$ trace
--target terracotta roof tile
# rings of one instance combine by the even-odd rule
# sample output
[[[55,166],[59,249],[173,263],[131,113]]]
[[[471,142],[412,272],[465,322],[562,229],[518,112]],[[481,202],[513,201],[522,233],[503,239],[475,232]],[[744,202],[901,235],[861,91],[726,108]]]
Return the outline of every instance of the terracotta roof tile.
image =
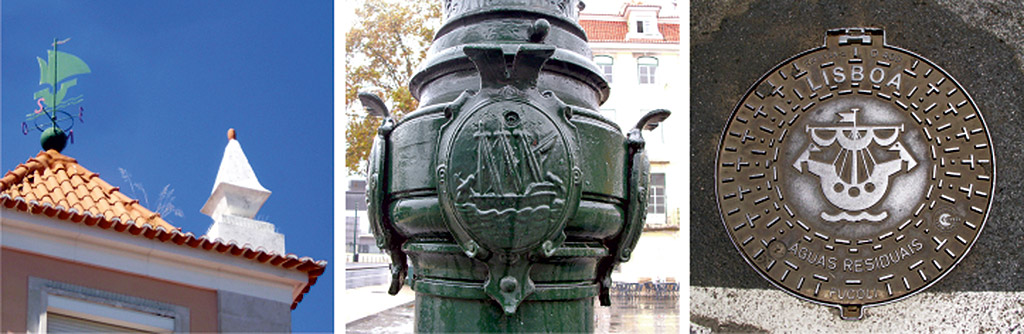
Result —
[[[59,183],[57,179],[54,177],[45,177],[44,179],[44,183],[48,192],[53,192],[53,190],[59,187]],[[44,175],[45,176],[53,176],[53,173],[48,170],[47,171]],[[45,175],[48,174],[50,175]]]
[[[77,164],[76,160],[51,150],[39,153],[36,157],[17,167],[0,179],[0,195],[7,195],[13,198],[22,197],[29,201],[36,200],[41,205],[49,204],[54,207],[75,208],[79,210],[112,217],[122,216],[139,224],[145,223],[170,229],[175,227],[158,217],[151,219],[152,212],[129,204],[133,201],[119,192],[118,188],[111,185],[98,177],[98,175]]]
[[[246,258],[257,262],[307,273],[307,285],[295,298],[291,306],[293,310],[323,273],[327,265],[326,261],[288,254],[269,253],[261,247],[254,250],[251,245],[238,246],[235,241],[211,240],[205,236],[197,238],[191,233],[183,233],[177,228],[165,221],[157,214],[139,204],[138,200],[130,198],[92,172],[78,164],[76,160],[55,151],[51,150],[42,152],[5,174],[0,180],[0,206],[96,227],[140,236],[160,242],[169,242],[179,245]]]
[[[664,39],[625,39],[628,32],[628,27],[626,21],[591,20],[583,19],[578,22],[585,31],[590,42],[624,42],[639,43],[662,44],[668,44],[679,43],[680,39],[679,30],[679,24],[665,23],[659,23],[658,28]]]
[[[628,30],[627,25],[625,21],[584,20],[580,20],[579,23],[583,28],[590,42],[624,41]]]
[[[659,30],[667,41],[678,43],[680,40],[680,35],[679,24],[672,24],[662,23],[658,24]]]

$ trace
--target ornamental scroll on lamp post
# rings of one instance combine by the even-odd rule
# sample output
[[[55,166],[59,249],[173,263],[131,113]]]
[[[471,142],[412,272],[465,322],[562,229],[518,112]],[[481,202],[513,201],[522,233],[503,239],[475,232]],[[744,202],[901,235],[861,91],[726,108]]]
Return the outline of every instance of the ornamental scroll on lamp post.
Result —
[[[409,82],[411,92],[420,102],[420,108],[396,122],[376,94],[359,94],[364,107],[383,118],[368,161],[367,212],[378,246],[392,256],[391,295],[408,283],[416,293],[415,328],[421,332],[593,332],[593,298],[598,296],[603,306],[610,305],[611,273],[617,263],[628,260],[643,228],[646,213],[649,164],[640,130],[653,128],[670,114],[665,109],[648,112],[625,137],[619,127],[596,111],[609,95],[609,85],[593,61],[584,31],[576,21],[584,3],[577,0],[553,1],[528,0],[481,1],[444,1],[445,20],[429,50],[424,64]]]

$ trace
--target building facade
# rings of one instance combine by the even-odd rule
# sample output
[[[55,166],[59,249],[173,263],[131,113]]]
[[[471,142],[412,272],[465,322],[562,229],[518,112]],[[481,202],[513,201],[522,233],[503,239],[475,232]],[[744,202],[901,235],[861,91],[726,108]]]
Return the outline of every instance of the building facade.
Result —
[[[232,178],[235,168],[223,168],[225,162],[247,170],[234,155],[244,157],[235,140],[231,138],[209,207],[215,222],[211,229],[217,236],[184,233],[100,178],[73,159],[53,150],[44,151],[0,177],[0,289],[3,313],[0,331],[21,332],[289,332],[291,327],[290,310],[295,308],[326,268],[326,262],[284,253],[283,236],[279,243],[258,240],[277,240],[271,224],[270,234],[238,231],[269,228],[246,220],[247,208],[254,214],[263,202],[245,201],[252,192],[244,183],[256,179]],[[237,199],[254,207],[238,208]]]
[[[685,149],[677,145],[686,134],[686,130],[672,127],[673,118],[688,117],[684,111],[672,109],[677,105],[683,85],[681,73],[683,69],[679,30],[679,17],[666,15],[660,5],[625,3],[615,13],[595,13],[581,12],[579,23],[587,34],[595,62],[608,80],[612,93],[601,107],[601,113],[616,122],[624,132],[632,128],[643,115],[654,109],[668,109],[676,113],[654,130],[644,132],[647,152],[651,164],[648,212],[645,229],[629,262],[622,263],[613,277],[618,282],[674,282],[682,269],[662,261],[666,251],[677,249],[680,241],[679,229],[681,220],[685,221],[686,212],[681,212],[683,194],[673,189],[683,189],[684,176],[678,172]]]
[[[604,74],[611,87],[611,95],[601,107],[602,114],[619,124],[626,132],[647,112],[656,109],[670,109],[677,104],[678,94],[682,87],[679,30],[679,17],[660,16],[661,6],[631,4],[627,3],[622,6],[618,13],[606,14],[581,13],[579,22],[586,32],[595,62]],[[684,182],[670,173],[673,158],[685,153],[683,148],[671,146],[681,129],[660,126],[654,130],[644,134],[648,156],[651,162],[651,187],[647,223],[654,226],[669,225],[678,226],[681,213],[677,209],[681,203],[670,202],[671,184]],[[677,113],[676,117],[686,117]]]

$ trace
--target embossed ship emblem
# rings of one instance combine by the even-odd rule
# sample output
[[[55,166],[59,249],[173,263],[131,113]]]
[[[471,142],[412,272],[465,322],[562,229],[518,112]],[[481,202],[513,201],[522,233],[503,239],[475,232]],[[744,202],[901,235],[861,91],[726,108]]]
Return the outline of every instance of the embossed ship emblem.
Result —
[[[474,126],[473,138],[476,142],[476,171],[468,176],[454,175],[459,181],[456,189],[455,205],[458,211],[467,216],[472,231],[481,235],[490,234],[504,247],[515,248],[525,247],[526,238],[516,237],[528,234],[532,230],[544,230],[552,217],[558,217],[564,207],[564,181],[551,172],[543,172],[547,154],[554,146],[558,136],[552,132],[543,137],[524,126],[519,111],[505,110],[501,116],[495,114],[487,120],[479,120]]]
[[[885,194],[890,182],[890,177],[901,171],[910,172],[918,163],[899,140],[899,134],[905,131],[903,125],[857,125],[857,116],[860,108],[852,108],[850,112],[837,113],[840,117],[839,123],[848,123],[852,125],[816,126],[807,125],[805,130],[812,140],[792,166],[802,173],[806,170],[820,178],[820,186],[827,200],[835,206],[843,210],[835,214],[823,211],[819,217],[830,222],[846,221],[856,222],[864,220],[878,222],[888,217],[888,211],[882,211],[873,213],[866,210],[879,202]],[[812,153],[819,157],[825,157],[825,150],[838,143],[838,151],[831,158],[831,163],[812,159]],[[877,157],[878,149],[895,153],[899,156],[891,160],[882,161]]]
[[[755,82],[738,103],[723,134],[716,163],[716,193],[723,224],[732,243],[756,272],[775,286],[798,297],[838,308],[842,319],[861,319],[866,308],[898,300],[927,289],[948,274],[967,254],[978,239],[994,202],[996,170],[992,139],[981,112],[962,85],[934,63],[914,53],[886,44],[884,30],[873,28],[843,28],[826,31],[824,44],[780,63]]]

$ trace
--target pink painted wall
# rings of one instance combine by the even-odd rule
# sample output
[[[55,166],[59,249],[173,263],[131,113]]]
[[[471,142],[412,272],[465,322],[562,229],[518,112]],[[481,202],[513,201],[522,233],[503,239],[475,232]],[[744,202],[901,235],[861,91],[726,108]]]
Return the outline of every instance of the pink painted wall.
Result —
[[[190,322],[189,327],[191,332],[217,332],[217,295],[216,291],[197,288],[121,272],[6,248],[1,248],[0,253],[0,308],[2,315],[0,322],[0,332],[25,332],[28,294],[28,280],[29,276],[92,288],[187,307],[189,311]]]

